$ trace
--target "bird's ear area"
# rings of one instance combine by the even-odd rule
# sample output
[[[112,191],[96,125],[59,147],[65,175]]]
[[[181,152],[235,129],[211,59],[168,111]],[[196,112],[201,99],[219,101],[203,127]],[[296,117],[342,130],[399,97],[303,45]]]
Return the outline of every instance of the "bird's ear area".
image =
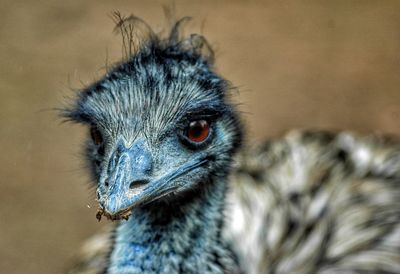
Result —
[[[232,144],[231,149],[228,153],[234,153],[239,150],[242,146],[242,144],[245,133],[243,128],[244,128],[243,124],[238,114],[237,106],[233,105],[229,105],[226,111],[224,116],[221,119],[221,125],[223,125],[225,131],[230,137],[230,143]]]

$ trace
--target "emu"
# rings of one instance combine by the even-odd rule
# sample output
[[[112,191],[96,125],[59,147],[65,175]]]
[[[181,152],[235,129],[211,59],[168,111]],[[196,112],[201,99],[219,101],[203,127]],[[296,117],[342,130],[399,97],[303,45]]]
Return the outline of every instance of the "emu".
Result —
[[[66,118],[87,125],[90,133],[86,146],[86,154],[96,186],[97,199],[99,206],[98,219],[105,217],[114,221],[110,230],[96,236],[85,246],[81,261],[71,273],[268,273],[400,273],[400,145],[383,137],[363,136],[348,132],[292,131],[282,138],[268,141],[254,147],[244,147],[242,126],[236,106],[230,101],[231,84],[214,71],[212,50],[203,36],[195,34],[181,39],[178,26],[184,21],[178,21],[166,37],[154,33],[141,19],[132,16],[116,22],[128,38],[127,26],[139,25],[148,30],[147,37],[120,63],[114,66],[103,78],[84,89],[64,112]]]

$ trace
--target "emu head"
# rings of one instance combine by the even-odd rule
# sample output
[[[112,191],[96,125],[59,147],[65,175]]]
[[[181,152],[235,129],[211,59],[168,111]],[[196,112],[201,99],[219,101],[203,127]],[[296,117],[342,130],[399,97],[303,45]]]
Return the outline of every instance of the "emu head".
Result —
[[[227,174],[231,157],[241,142],[241,132],[235,110],[228,99],[229,84],[212,70],[210,59],[203,52],[202,48],[206,46],[206,41],[198,35],[193,35],[186,39],[176,39],[176,28],[165,40],[154,35],[149,38],[125,61],[117,65],[102,78],[81,92],[73,104],[64,113],[69,119],[88,125],[90,136],[86,148],[87,158],[92,168],[93,177],[97,184],[97,197],[101,210],[99,217],[103,214],[113,219],[129,216],[132,208],[161,199],[172,199],[188,190],[201,188],[210,182],[210,178]]]

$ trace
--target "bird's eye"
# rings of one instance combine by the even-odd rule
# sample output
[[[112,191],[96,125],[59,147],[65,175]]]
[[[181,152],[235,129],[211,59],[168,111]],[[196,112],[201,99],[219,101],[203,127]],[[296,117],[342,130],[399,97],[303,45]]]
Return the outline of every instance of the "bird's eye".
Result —
[[[103,142],[103,138],[101,133],[99,129],[95,126],[91,126],[90,130],[90,134],[93,141],[95,145],[101,145]]]
[[[205,120],[198,120],[194,121],[190,121],[187,131],[187,137],[190,141],[198,143],[203,142],[209,136],[210,128],[209,123]]]

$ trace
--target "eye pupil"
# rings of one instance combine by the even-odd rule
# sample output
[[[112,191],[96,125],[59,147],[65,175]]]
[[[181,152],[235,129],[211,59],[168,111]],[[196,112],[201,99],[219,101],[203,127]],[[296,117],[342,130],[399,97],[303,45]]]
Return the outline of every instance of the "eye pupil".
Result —
[[[101,133],[97,127],[93,126],[90,129],[90,134],[93,141],[96,145],[101,145],[103,142],[103,138],[101,134]]]
[[[190,122],[188,129],[187,135],[190,140],[194,142],[201,142],[205,140],[208,137],[209,133],[209,125],[207,121],[205,120],[196,120],[198,121],[194,121]]]

